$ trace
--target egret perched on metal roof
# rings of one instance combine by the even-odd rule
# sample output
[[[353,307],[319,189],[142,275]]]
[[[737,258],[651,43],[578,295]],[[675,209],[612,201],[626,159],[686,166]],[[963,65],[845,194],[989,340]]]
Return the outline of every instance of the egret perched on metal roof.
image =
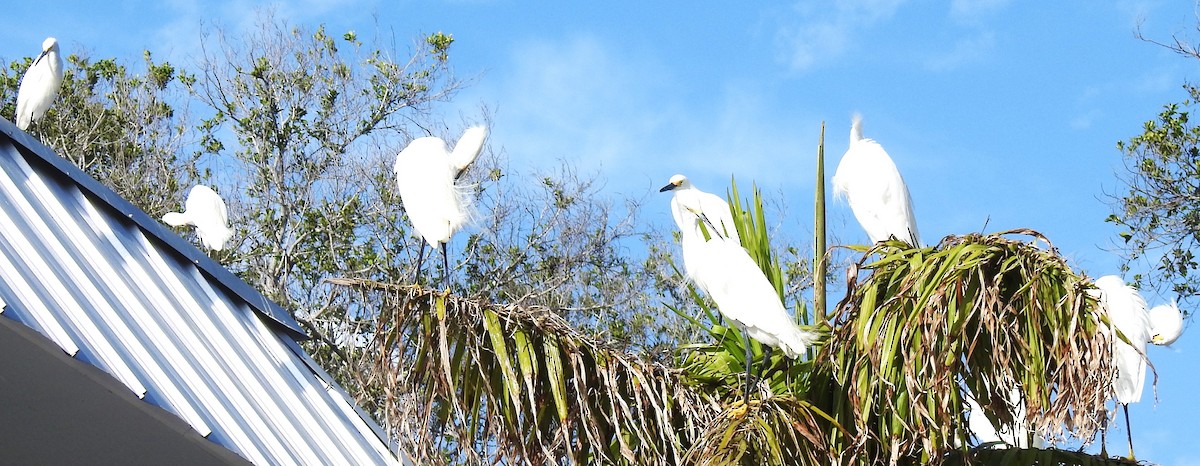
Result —
[[[196,234],[204,245],[213,250],[222,250],[225,244],[232,236],[234,232],[229,226],[226,205],[220,195],[207,186],[197,185],[190,190],[186,200],[184,212],[169,212],[162,217],[163,221],[172,226],[192,225],[196,227]]]
[[[698,190],[681,175],[676,175],[659,192],[673,191],[672,213],[681,231],[681,245],[688,275],[713,301],[721,314],[743,331],[743,341],[746,352],[746,400],[750,391],[750,376],[753,359],[749,338],[771,347],[778,348],[789,358],[795,359],[817,339],[816,333],[799,328],[787,312],[774,287],[748,253],[734,237],[722,236],[722,232],[735,231],[728,205],[718,197]],[[710,231],[717,231],[708,240],[704,237],[701,228],[702,223]]]
[[[910,195],[907,186],[892,159],[878,142],[863,136],[860,114],[853,116],[849,147],[842,158],[832,179],[832,185],[835,196],[844,198],[873,244],[894,237],[915,246],[919,245],[919,237]]]
[[[21,80],[18,92],[16,112],[16,123],[19,129],[26,130],[30,126],[31,122],[42,118],[57,96],[64,76],[63,64],[58,43],[55,37],[49,37],[43,41],[42,51],[27,70]]]
[[[1182,318],[1175,304],[1156,307],[1156,317],[1152,319],[1144,299],[1136,289],[1128,285],[1119,276],[1109,275],[1095,279],[1095,285],[1099,291],[1099,303],[1106,312],[1113,327],[1121,332],[1129,342],[1122,341],[1115,333],[1111,335],[1113,347],[1112,351],[1116,373],[1112,387],[1114,396],[1124,412],[1129,443],[1130,458],[1134,457],[1128,410],[1128,404],[1140,401],[1144,387],[1147,360],[1145,354],[1147,342],[1165,346],[1175,341],[1182,331]]]
[[[446,249],[448,240],[468,221],[469,192],[456,182],[484,148],[487,131],[483,125],[467,128],[452,150],[448,150],[444,141],[436,137],[423,137],[412,140],[398,155],[394,167],[398,191],[405,210],[414,228],[423,240],[418,256],[416,274],[419,279],[426,243],[442,251],[444,271],[443,284],[448,287],[449,270]]]

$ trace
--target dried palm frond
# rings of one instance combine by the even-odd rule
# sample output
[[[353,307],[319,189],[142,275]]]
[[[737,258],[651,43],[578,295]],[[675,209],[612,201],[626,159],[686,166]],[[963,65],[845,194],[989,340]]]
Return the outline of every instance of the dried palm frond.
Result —
[[[949,236],[933,248],[914,248],[897,241],[883,242],[868,250],[851,274],[865,269],[871,272],[863,281],[851,275],[846,296],[837,306],[831,338],[818,356],[818,367],[828,363],[833,373],[819,384],[829,391],[844,391],[846,400],[829,408],[842,423],[852,425],[857,437],[853,443],[836,447],[853,453],[860,463],[936,463],[942,460],[934,452],[967,449],[968,437],[963,414],[963,391],[969,389],[997,422],[1010,424],[1016,414],[1011,403],[1003,402],[1012,390],[1021,394],[1029,427],[1050,438],[1061,438],[1067,430],[1076,438],[1090,440],[1100,428],[1113,372],[1108,341],[1098,329],[1103,318],[1094,298],[1088,296],[1089,280],[1071,270],[1043,236],[1031,230],[1015,230],[994,235]],[[1035,240],[1021,243],[1003,235],[1026,234]],[[837,394],[825,394],[833,401]]]
[[[385,423],[400,446],[420,464],[679,464],[690,444],[702,433],[708,421],[719,413],[716,404],[681,383],[676,370],[611,349],[573,330],[562,318],[547,309],[490,305],[413,287],[339,278],[331,282],[362,292],[364,301],[377,303],[381,311],[374,338],[364,352],[378,355],[377,385],[384,387]]]

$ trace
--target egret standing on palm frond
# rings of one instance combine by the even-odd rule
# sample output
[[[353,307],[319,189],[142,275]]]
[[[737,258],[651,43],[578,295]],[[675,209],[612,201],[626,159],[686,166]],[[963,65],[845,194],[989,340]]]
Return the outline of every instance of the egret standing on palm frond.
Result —
[[[444,141],[436,137],[423,137],[412,140],[397,156],[394,167],[398,191],[405,210],[414,228],[423,240],[419,250],[414,283],[419,277],[426,244],[441,249],[444,269],[443,286],[448,289],[449,268],[446,248],[449,240],[468,220],[468,196],[465,188],[458,184],[458,180],[483,149],[487,131],[482,125],[466,129],[452,151],[448,150]]]
[[[774,287],[737,239],[736,232],[727,237],[721,234],[735,231],[728,204],[717,196],[698,190],[682,175],[675,175],[659,192],[673,191],[672,214],[681,232],[681,240],[686,272],[691,280],[714,301],[719,312],[743,331],[743,342],[746,354],[746,388],[743,400],[748,400],[753,357],[749,341],[750,337],[764,345],[780,349],[786,357],[796,359],[816,340],[816,334],[798,327],[787,312]],[[702,223],[707,229],[717,231],[706,240],[701,230]]]
[[[894,237],[915,246],[919,245],[919,236],[909,191],[894,162],[879,143],[863,136],[860,114],[853,117],[849,146],[841,160],[832,179],[834,195],[845,199],[873,244]]]
[[[1182,316],[1175,304],[1157,306],[1148,313],[1146,301],[1136,289],[1128,285],[1119,276],[1109,275],[1095,280],[1094,284],[1099,291],[1100,304],[1106,312],[1113,327],[1126,337],[1127,342],[1112,334],[1114,364],[1116,372],[1112,387],[1114,396],[1123,409],[1125,418],[1129,445],[1129,458],[1134,458],[1132,438],[1128,408],[1128,404],[1140,401],[1144,387],[1147,358],[1145,354],[1146,344],[1169,345],[1179,337],[1182,331]]]

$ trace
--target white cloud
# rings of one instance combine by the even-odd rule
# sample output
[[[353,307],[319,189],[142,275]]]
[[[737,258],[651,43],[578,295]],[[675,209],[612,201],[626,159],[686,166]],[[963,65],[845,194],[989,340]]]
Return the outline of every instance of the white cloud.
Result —
[[[945,52],[927,59],[925,64],[926,68],[932,71],[948,71],[970,64],[982,62],[995,51],[995,35],[989,31],[983,31],[974,35],[961,38],[956,42],[952,48]]]
[[[950,17],[955,20],[961,22],[975,22],[980,20],[984,16],[991,14],[1008,6],[1011,0],[954,0],[951,5],[950,13]]]
[[[796,123],[797,114],[784,121],[773,115],[775,102],[753,83],[723,84],[716,88],[690,89],[677,85],[687,80],[654,57],[606,43],[588,35],[550,42],[524,42],[513,47],[510,61],[493,69],[484,81],[469,89],[460,101],[496,101],[492,147],[503,147],[515,170],[543,170],[554,166],[560,158],[568,161],[585,173],[598,173],[612,190],[631,194],[661,186],[673,173],[685,173],[701,186],[725,186],[731,173],[738,173],[738,179],[770,185],[791,184],[790,174],[798,164],[808,165],[814,152],[818,124]],[[798,183],[812,184],[807,176]]]
[[[555,42],[528,42],[517,44],[512,50],[510,60],[469,92],[490,99],[497,99],[494,142],[503,145],[513,161],[522,164],[544,167],[559,159],[568,159],[581,168],[609,170],[659,158],[660,141],[672,135],[670,122],[680,117],[672,114],[668,71],[649,59],[633,56],[634,52],[610,48],[593,37],[580,37]]]
[[[812,68],[820,62],[839,58],[856,45],[854,40],[856,33],[877,23],[891,18],[906,0],[868,0],[864,1],[840,0],[829,6],[817,8],[806,2],[799,3],[789,11],[778,13],[781,22],[775,35],[776,44],[784,61],[794,70],[801,71]]]
[[[272,12],[275,19],[293,25],[314,26],[327,23],[334,13],[354,12],[347,16],[362,17],[363,11],[369,11],[377,5],[377,0],[304,0],[297,2],[277,2],[254,0],[227,0],[220,2],[200,0],[171,0],[159,6],[164,10],[162,25],[153,32],[154,44],[145,44],[159,54],[158,59],[178,60],[199,58],[202,34],[218,26],[233,36],[256,30],[260,19],[259,12]]]

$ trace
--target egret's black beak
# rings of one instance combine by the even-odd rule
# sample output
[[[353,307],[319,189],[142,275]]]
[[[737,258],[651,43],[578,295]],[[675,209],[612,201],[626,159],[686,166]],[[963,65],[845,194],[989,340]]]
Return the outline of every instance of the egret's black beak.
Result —
[[[669,191],[674,189],[679,186],[670,182],[669,184],[663,187],[658,191],[660,192],[664,192]]]
[[[48,50],[44,50],[34,61],[33,64],[37,64],[44,57],[48,54]]]

